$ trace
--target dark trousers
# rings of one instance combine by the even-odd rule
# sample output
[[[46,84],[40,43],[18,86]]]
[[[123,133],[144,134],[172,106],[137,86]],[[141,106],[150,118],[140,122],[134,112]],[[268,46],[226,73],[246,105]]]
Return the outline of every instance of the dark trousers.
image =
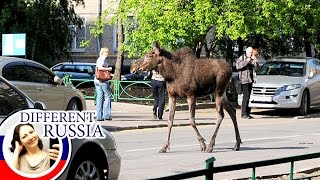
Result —
[[[164,81],[160,81],[154,80],[152,78],[151,83],[152,89],[154,101],[153,104],[153,112],[156,113],[159,119],[162,119],[164,109],[165,101],[165,83]]]
[[[243,97],[241,111],[241,116],[246,116],[250,115],[251,109],[249,106],[249,102],[250,96],[252,89],[252,83],[246,83],[248,84],[243,84],[241,85],[243,93]]]

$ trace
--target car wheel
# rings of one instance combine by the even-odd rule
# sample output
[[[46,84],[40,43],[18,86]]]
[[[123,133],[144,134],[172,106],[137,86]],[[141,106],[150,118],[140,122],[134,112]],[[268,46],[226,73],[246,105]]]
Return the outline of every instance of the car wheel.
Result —
[[[91,160],[86,160],[78,164],[77,162],[77,165],[76,170],[74,174],[74,178],[72,179],[79,180],[99,180],[106,179],[103,174],[102,168],[99,167],[98,164]]]
[[[67,110],[80,110],[76,100],[74,99],[72,99],[69,103],[67,107]]]
[[[301,99],[301,104],[299,109],[298,110],[299,115],[303,115],[303,116],[307,114],[309,109],[309,99],[307,91],[304,91]]]

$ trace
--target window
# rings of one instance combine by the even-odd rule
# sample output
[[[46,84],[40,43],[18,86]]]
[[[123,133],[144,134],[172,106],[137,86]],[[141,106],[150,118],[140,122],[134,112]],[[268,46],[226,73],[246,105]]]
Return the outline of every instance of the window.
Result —
[[[91,67],[92,66],[83,65],[79,65],[77,66],[76,67],[76,72],[83,73],[93,73],[93,71]]]
[[[39,68],[31,66],[26,66],[27,72],[28,70],[28,75],[30,76],[31,82],[39,83],[54,84],[52,75]]]
[[[54,67],[53,66],[52,71],[59,71],[62,65],[58,65]]]
[[[118,39],[117,35],[118,37],[117,28],[117,24],[116,22],[113,26],[113,51],[116,52],[117,52],[118,48],[117,50],[118,46]],[[136,25],[134,18],[133,20],[133,16],[129,16],[128,19],[129,17],[129,26],[127,30],[126,28],[128,27],[122,27],[124,28],[123,31],[131,32],[135,29],[137,28],[137,23]],[[125,41],[125,37],[123,37],[124,39]]]
[[[62,72],[75,72],[75,66],[73,65],[64,65],[61,69]]]
[[[27,73],[23,65],[19,63],[11,63],[7,65],[3,68],[3,77],[10,81],[28,81],[28,78]]]
[[[71,50],[73,52],[85,52],[85,48],[79,46],[81,42],[86,40],[86,22],[84,17],[83,20],[83,24],[80,29],[79,27],[75,25],[71,25],[69,28],[72,34],[73,39],[72,37]]]
[[[6,116],[15,111],[15,110],[28,108],[28,105],[25,98],[20,94],[1,80],[0,81],[0,115],[2,116]]]

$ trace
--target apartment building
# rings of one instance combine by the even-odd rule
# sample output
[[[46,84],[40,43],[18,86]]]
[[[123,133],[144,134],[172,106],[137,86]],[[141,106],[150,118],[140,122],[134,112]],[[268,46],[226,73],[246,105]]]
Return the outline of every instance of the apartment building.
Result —
[[[90,28],[94,26],[95,21],[105,10],[110,9],[114,9],[118,6],[119,0],[85,0],[85,5],[80,5],[75,7],[75,11],[84,21],[83,27],[80,30],[77,26],[71,27],[75,33],[72,44],[71,57],[72,61],[77,62],[95,62],[99,55],[100,47],[108,47],[110,51],[109,54],[109,61],[111,65],[114,65],[116,61],[117,49],[117,28],[116,24],[110,25],[106,25],[104,29],[104,33],[98,38],[94,38],[90,33]],[[90,40],[90,46],[85,48],[80,46],[80,42],[84,40]],[[127,66],[131,64],[131,59],[128,59],[125,55],[124,65]],[[109,14],[107,17],[107,20],[112,18],[113,14]]]

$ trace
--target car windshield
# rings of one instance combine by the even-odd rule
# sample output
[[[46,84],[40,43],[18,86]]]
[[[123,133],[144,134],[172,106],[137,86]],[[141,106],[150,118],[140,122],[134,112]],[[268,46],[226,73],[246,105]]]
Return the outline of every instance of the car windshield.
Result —
[[[300,77],[304,76],[305,63],[299,62],[288,62],[270,61],[272,62],[267,62],[267,63],[263,65],[257,74],[260,75],[278,75],[289,76]]]

